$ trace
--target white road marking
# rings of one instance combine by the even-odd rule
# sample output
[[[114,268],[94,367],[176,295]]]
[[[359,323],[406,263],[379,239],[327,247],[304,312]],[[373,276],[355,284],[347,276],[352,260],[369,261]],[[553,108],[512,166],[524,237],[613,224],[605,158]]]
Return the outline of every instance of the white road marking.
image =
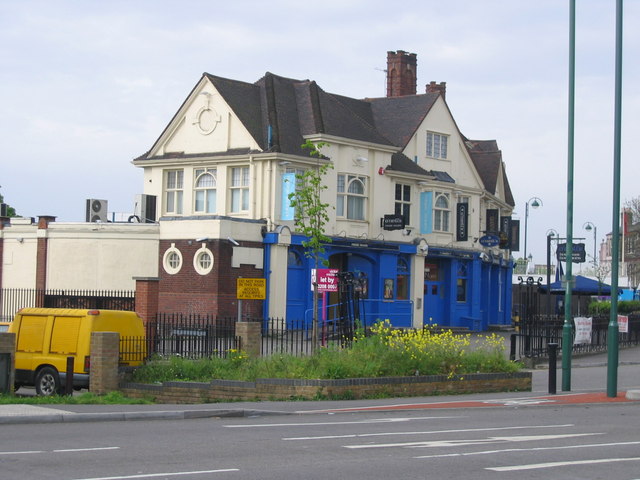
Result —
[[[54,450],[51,452],[58,453],[82,452],[88,451],[92,451],[113,450],[119,449],[121,448],[116,446],[114,447],[103,447],[87,448],[65,449],[60,449]]]
[[[598,459],[571,461],[563,461],[534,464],[509,466],[497,467],[491,467],[485,468],[486,470],[499,471],[514,471],[559,467],[563,466],[586,465],[621,462],[640,461],[640,457],[632,457],[630,458],[618,458]]]
[[[165,477],[175,476],[196,475],[209,474],[213,473],[236,472],[240,469],[218,469],[216,470],[190,471],[178,472],[161,473],[151,474],[142,474],[126,476],[122,476],[100,477],[76,479],[74,480],[115,480],[138,479],[144,478]]]
[[[17,451],[0,452],[0,455],[14,455],[31,454],[54,453],[69,453],[91,451],[115,450],[121,448],[116,446],[110,447],[100,447],[88,448],[66,449],[59,449],[47,451],[43,450]]]
[[[296,411],[295,413],[302,414],[325,413],[338,412],[361,411],[385,409],[389,408],[394,409],[409,407],[422,408],[427,405],[436,405],[449,404],[453,405],[460,404],[468,404],[470,400],[459,400],[455,401],[431,402],[414,403],[392,404],[381,405],[373,406],[357,407],[337,409],[329,409],[307,410]],[[532,397],[521,397],[517,398],[489,399],[477,403],[498,404],[523,404],[528,401],[532,401]],[[543,398],[541,401],[545,401]]]
[[[586,436],[599,435],[599,433],[585,433],[583,434],[544,435],[536,436],[491,437],[484,439],[454,440],[443,440],[382,444],[352,445],[345,445],[344,448],[355,449],[387,448],[400,447],[421,447],[425,448],[440,447],[449,447],[473,445],[488,443],[504,443],[509,442],[532,441],[546,440]]]
[[[446,419],[457,418],[461,418],[462,417],[442,416],[444,417],[423,417],[411,418],[377,419],[353,421],[336,422],[292,423],[263,424],[237,425],[224,425],[225,428],[251,428],[274,427],[309,426],[343,425],[356,424],[366,424],[389,423],[397,423],[421,420]]]
[[[34,450],[30,451],[16,451],[0,452],[0,455],[15,455],[28,454],[32,454],[45,453],[42,451],[37,450]]]
[[[446,457],[466,456],[483,455],[490,455],[502,453],[506,453],[532,451],[557,450],[585,448],[595,448],[615,446],[633,445],[640,444],[640,441],[636,441],[632,442],[625,442],[607,443],[591,444],[571,445],[567,445],[551,447],[514,448],[495,450],[489,450],[474,452],[454,453],[435,455],[416,456],[415,459],[424,459]]]
[[[281,439],[286,441],[297,440],[320,440],[325,439],[348,438],[384,436],[411,435],[422,435],[446,433],[462,433],[475,432],[498,431],[509,430],[530,429],[559,428],[572,427],[576,425],[572,424],[563,424],[559,425],[556,424],[552,425],[526,426],[495,427],[489,428],[463,429],[435,430],[429,431],[407,432],[390,432],[363,434],[353,434],[305,437],[288,437]]]

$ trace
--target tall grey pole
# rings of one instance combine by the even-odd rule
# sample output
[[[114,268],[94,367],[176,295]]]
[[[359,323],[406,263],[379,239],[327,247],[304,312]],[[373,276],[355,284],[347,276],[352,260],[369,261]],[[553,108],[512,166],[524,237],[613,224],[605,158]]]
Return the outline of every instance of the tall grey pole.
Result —
[[[573,222],[573,187],[574,165],[574,135],[575,59],[575,0],[570,0],[569,78],[568,133],[568,149],[567,202],[567,236],[566,253],[567,265],[565,277],[566,281],[565,294],[565,309],[562,340],[562,391],[571,391],[571,358],[573,342],[572,338],[571,317],[572,278]]]
[[[617,0],[616,7],[616,35],[615,72],[615,102],[614,125],[614,168],[613,191],[612,259],[611,280],[611,306],[607,337],[607,349],[608,353],[607,368],[607,397],[617,397],[618,349],[618,339],[619,327],[617,319],[618,305],[618,283],[620,236],[620,181],[621,159],[620,149],[621,141],[621,108],[622,86],[622,46],[623,14],[623,0]]]

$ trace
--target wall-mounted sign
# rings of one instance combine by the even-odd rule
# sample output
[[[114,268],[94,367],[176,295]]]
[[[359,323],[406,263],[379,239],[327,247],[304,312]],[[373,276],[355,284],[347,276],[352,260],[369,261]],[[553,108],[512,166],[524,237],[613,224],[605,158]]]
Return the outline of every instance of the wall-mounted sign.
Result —
[[[456,241],[467,241],[468,237],[468,203],[458,203],[456,209]]]
[[[255,299],[262,300],[266,299],[266,279],[262,278],[237,278],[237,299],[243,300],[246,299]]]
[[[385,230],[400,230],[405,228],[405,223],[403,215],[392,214],[390,215],[385,215],[381,220],[381,227]]]
[[[479,239],[480,244],[485,247],[494,247],[499,245],[500,241],[500,240],[499,236],[490,234],[486,234]]]

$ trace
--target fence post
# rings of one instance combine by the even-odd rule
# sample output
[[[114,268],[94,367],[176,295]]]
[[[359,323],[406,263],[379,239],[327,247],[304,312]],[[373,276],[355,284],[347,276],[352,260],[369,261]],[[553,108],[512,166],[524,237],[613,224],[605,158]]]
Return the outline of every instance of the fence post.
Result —
[[[242,350],[248,355],[252,357],[260,356],[262,340],[261,327],[262,326],[260,321],[238,321],[236,324],[236,336],[240,338]]]
[[[558,343],[548,343],[549,353],[549,368],[548,391],[549,394],[556,394],[557,376],[557,353]]]

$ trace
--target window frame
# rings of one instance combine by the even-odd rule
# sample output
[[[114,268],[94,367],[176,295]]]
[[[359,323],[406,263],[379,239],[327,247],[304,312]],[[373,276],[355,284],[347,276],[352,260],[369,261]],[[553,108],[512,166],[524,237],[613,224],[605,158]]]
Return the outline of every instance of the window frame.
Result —
[[[180,250],[176,248],[175,243],[172,243],[168,249],[165,252],[163,256],[163,262],[162,262],[164,270],[170,275],[174,275],[180,272],[183,265],[183,258],[182,254]]]
[[[411,185],[397,182],[395,185],[394,200],[394,213],[403,217],[405,226],[410,225],[411,215]]]
[[[217,168],[200,168],[194,169],[193,193],[194,197],[193,203],[194,209],[194,213],[203,214],[215,214],[217,211]],[[207,176],[213,177],[213,185],[209,185],[199,186],[198,183]],[[201,200],[197,199],[200,193],[204,196]],[[198,202],[202,201],[202,206],[198,209]],[[211,195],[213,198],[213,204],[211,207]]]
[[[250,166],[246,165],[242,166],[230,167],[229,190],[229,209],[230,213],[245,213],[249,211],[250,201]],[[234,177],[236,171],[240,172],[238,178]]]
[[[425,150],[428,157],[437,159],[448,160],[448,143],[449,135],[444,134],[431,131],[426,131],[426,146]]]
[[[440,232],[451,232],[451,197],[449,192],[436,191],[434,192],[433,213],[433,230]],[[446,207],[440,206],[438,204],[441,199],[445,199],[447,203]]]
[[[201,247],[195,253],[193,259],[193,263],[194,269],[197,273],[201,275],[205,275],[209,274],[212,270],[214,265],[214,258],[213,254],[210,249],[209,250],[203,242]],[[202,259],[207,256],[210,262],[206,265],[203,265]]]
[[[350,173],[337,174],[337,185],[336,189],[337,193],[336,202],[336,217],[354,221],[367,221],[368,180],[367,176]],[[358,184],[362,185],[362,194],[353,190]]]
[[[164,198],[164,211],[168,214],[182,215],[184,211],[183,202],[184,204],[184,169],[171,169],[164,171],[164,179],[163,186],[164,190],[163,194]]]

